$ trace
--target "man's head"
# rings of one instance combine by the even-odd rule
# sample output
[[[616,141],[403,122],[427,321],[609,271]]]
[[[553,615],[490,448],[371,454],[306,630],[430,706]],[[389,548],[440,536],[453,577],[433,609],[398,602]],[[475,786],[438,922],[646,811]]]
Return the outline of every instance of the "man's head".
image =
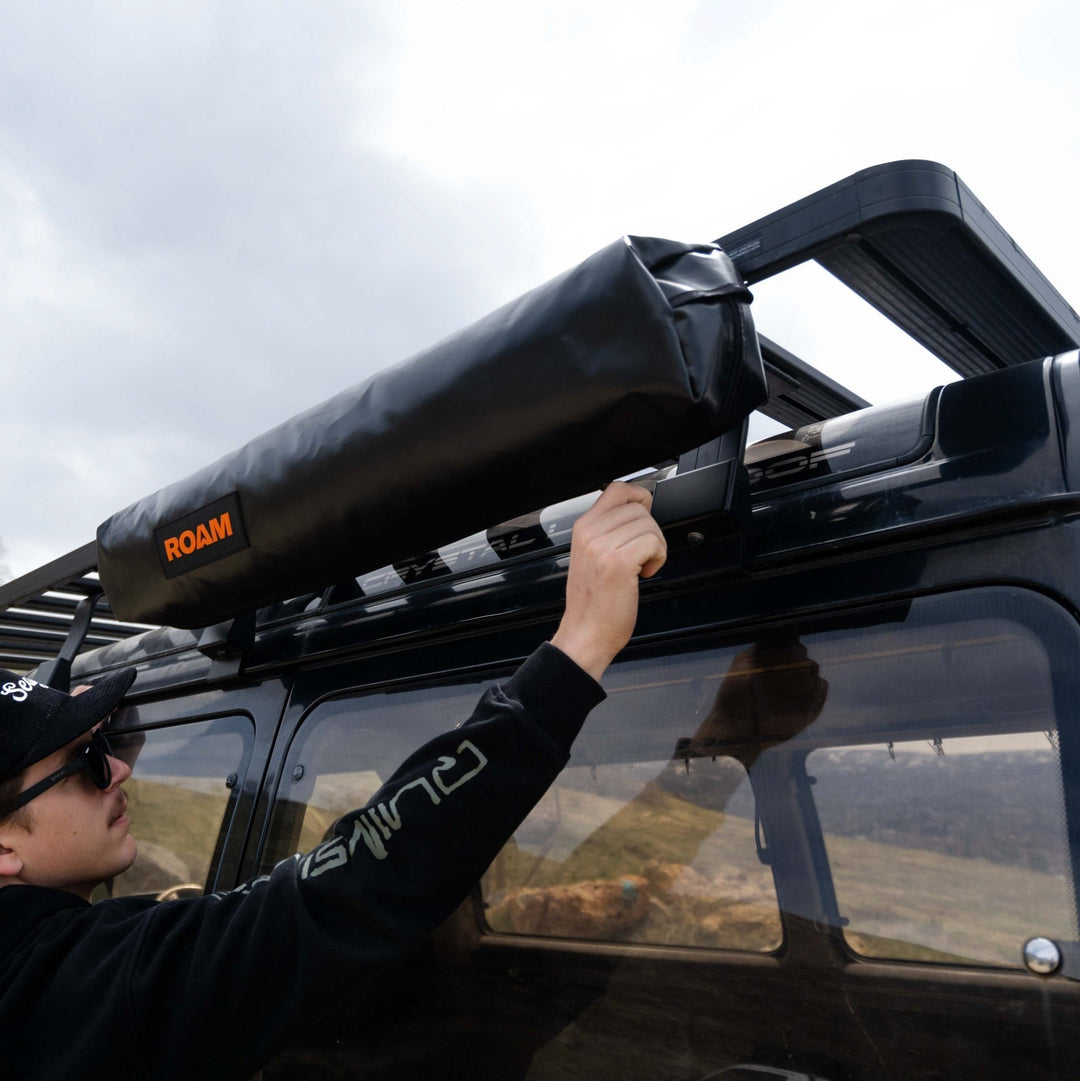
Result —
[[[0,669],[0,885],[31,884],[66,889],[86,898],[97,883],[128,868],[135,857],[135,842],[127,831],[126,798],[119,787],[130,774],[130,768],[112,754],[95,733],[121,701],[135,677],[134,669],[123,671],[70,695]]]

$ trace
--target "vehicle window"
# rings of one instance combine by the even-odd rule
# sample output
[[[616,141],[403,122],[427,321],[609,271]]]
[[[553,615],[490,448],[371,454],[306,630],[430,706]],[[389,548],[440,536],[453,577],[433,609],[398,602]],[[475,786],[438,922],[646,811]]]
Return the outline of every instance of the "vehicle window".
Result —
[[[787,783],[811,792],[835,894],[836,920],[850,949],[869,957],[1021,967],[1023,942],[1036,935],[1073,942],[1077,927],[1064,778],[1078,776],[1075,749],[1060,742],[1077,701],[1075,684],[1076,625],[1061,609],[1036,593],[1002,588],[919,599],[903,609],[894,621],[803,636],[828,683],[827,704],[801,743],[776,747],[763,762],[759,788]]]
[[[303,722],[288,752],[274,806],[269,842],[260,864],[264,871],[291,854],[310,850],[326,839],[338,817],[365,804],[414,749],[469,717],[487,684],[471,680],[463,685],[341,697],[320,703]]]
[[[129,801],[128,812],[139,848],[134,866],[97,892],[94,898],[152,894],[166,899],[202,893],[209,877],[213,856],[226,821],[231,796],[243,774],[254,737],[250,719],[234,716],[139,731],[111,732],[109,741],[117,755],[133,767],[132,777],[123,785]]]
[[[767,951],[782,944],[781,923],[771,872],[761,861],[755,839],[754,798],[744,763],[752,760],[743,734],[724,724],[717,703],[733,691],[726,674],[742,665],[737,647],[726,647],[616,665],[605,679],[608,698],[595,710],[575,745],[571,763],[496,860],[481,884],[487,923],[496,932],[568,938]]]
[[[843,748],[813,752],[808,761],[841,911],[848,921],[843,936],[855,951],[873,957],[983,963],[1020,967],[1022,944],[1036,933],[1062,942],[1076,939],[1076,927],[1056,732],[906,742],[874,748]]]
[[[1076,681],[1077,626],[1061,608],[1037,593],[990,587],[797,626],[761,629],[745,642],[617,667],[608,679],[609,695],[578,741],[571,766],[492,868],[483,885],[490,927],[512,933],[771,950],[781,938],[771,867],[784,914],[841,930],[850,949],[875,958],[1020,966],[1024,941],[1037,935],[1071,943],[1078,935],[1064,778],[1078,778],[1080,749],[1069,724],[1062,749],[1059,724],[1080,699]]]
[[[347,1070],[390,1076],[436,1075],[450,1059],[475,1076],[713,1076],[740,1063],[789,1063],[809,1076],[938,1077],[943,1036],[975,1063],[978,1076],[1072,1076],[1047,1058],[1075,1017],[1075,985],[1067,975],[1036,980],[1017,971],[1025,940],[1045,935],[1067,948],[1078,939],[1070,836],[1080,836],[1080,729],[1073,715],[1080,702],[1080,630],[1073,615],[1048,597],[1017,587],[962,590],[744,629],[737,636],[694,634],[615,664],[604,679],[608,697],[590,716],[558,781],[495,859],[475,895],[489,941],[475,949],[473,912],[466,912],[395,970],[397,996],[383,983],[350,1016],[281,1066],[282,1078]],[[266,864],[319,842],[336,818],[364,801],[423,740],[467,718],[483,687],[474,682],[338,698],[313,707],[288,749],[273,814],[274,842]]]
[[[1018,965],[1025,939],[1039,935],[1073,942],[1077,928],[1065,798],[1067,778],[1080,778],[1080,742],[1072,726],[1059,723],[1080,700],[1074,657],[1080,645],[1075,621],[1050,600],[1030,591],[1001,587],[919,598],[893,606],[749,631],[742,639],[684,642],[667,655],[620,662],[604,678],[609,697],[594,711],[575,745],[570,764],[498,856],[481,883],[484,921],[498,934],[757,951],[775,951],[783,941],[782,916],[836,929],[855,953],[892,959]],[[338,816],[364,803],[418,744],[468,717],[483,683],[337,698],[315,707],[286,756],[265,865],[321,842]]]
[[[706,722],[729,655],[704,652],[681,657],[620,665],[606,681],[610,697],[591,717],[575,748],[572,762],[493,864],[482,885],[487,922],[494,931],[595,939],[769,950],[781,942],[780,922],[770,870],[761,863],[755,846],[753,798],[744,766],[729,754],[672,754]],[[471,684],[333,700],[315,708],[289,751],[275,808],[265,866],[321,843],[338,817],[365,802],[418,744],[468,717],[485,685]]]

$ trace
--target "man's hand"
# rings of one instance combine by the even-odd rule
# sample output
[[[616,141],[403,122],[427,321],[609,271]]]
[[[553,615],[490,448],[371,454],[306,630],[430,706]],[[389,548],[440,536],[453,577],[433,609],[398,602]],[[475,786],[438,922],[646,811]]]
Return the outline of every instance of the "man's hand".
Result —
[[[660,529],[648,511],[653,497],[643,489],[621,482],[612,483],[574,526],[567,584],[566,611],[551,642],[597,680],[630,638],[638,616],[638,579],[652,577],[666,560],[666,543]]]
[[[796,736],[815,721],[824,707],[829,688],[828,682],[820,677],[818,663],[808,656],[805,646],[795,637],[767,636],[735,656],[722,682],[712,708],[689,744],[689,752],[696,754],[732,754],[748,768],[764,750]]]

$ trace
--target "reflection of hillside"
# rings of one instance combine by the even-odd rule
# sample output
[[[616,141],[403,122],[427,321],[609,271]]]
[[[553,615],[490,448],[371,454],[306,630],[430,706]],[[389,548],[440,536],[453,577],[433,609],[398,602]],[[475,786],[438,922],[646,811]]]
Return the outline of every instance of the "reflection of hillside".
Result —
[[[1056,754],[1048,748],[1044,751],[997,752],[946,756],[899,754],[893,763],[884,747],[862,750],[815,751],[806,767],[820,779],[813,792],[824,829],[837,836],[872,837],[875,841],[910,848],[918,848],[1054,874],[1065,874],[1068,868],[1060,769]]]
[[[118,896],[160,892],[172,886],[189,882],[205,883],[228,799],[229,793],[220,780],[211,783],[195,778],[183,778],[183,785],[167,781],[130,778],[123,786],[129,801],[128,814],[132,824],[131,831],[138,842],[138,855],[132,868],[115,881],[113,895]]]
[[[489,925],[496,931],[628,941],[764,950],[780,945],[780,925],[771,876],[756,858],[752,822],[693,804],[655,785],[649,785],[630,803],[566,788],[550,793],[535,816],[496,860],[483,883]]]
[[[1037,934],[1070,941],[1077,934],[1069,883],[1064,877],[973,859],[829,835],[827,845],[841,913],[851,921],[845,936],[854,949],[869,956],[923,960],[944,960],[937,953],[979,962],[1019,967],[1023,941]]]
[[[342,816],[359,807],[363,807],[378,790],[382,782],[378,774],[370,770],[349,773],[324,773],[318,775],[314,791],[304,796],[296,796],[286,790],[285,799],[304,798],[302,829],[293,847],[297,852],[308,852],[326,839],[328,830]],[[287,853],[277,853],[275,858],[280,858]]]

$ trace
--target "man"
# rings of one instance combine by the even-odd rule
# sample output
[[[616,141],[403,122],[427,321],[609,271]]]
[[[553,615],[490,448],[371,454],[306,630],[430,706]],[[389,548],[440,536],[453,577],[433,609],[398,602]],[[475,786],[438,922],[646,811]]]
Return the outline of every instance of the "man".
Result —
[[[133,897],[88,905],[95,884],[129,867],[137,849],[128,829],[122,785],[131,770],[111,754],[98,729],[129,688],[132,675],[124,672],[72,697],[6,673],[0,684],[0,949],[0,1077],[32,1081],[219,1078],[243,1081],[349,995],[376,988],[380,973],[452,912],[566,762],[571,741],[603,693],[596,682],[632,633],[637,613],[637,581],[655,574],[666,558],[663,536],[649,513],[649,494],[627,484],[613,484],[574,528],[564,616],[550,644],[542,645],[506,684],[487,691],[470,720],[414,752],[367,806],[338,821],[336,835],[307,856],[287,860],[267,876],[230,893],[161,904]]]

